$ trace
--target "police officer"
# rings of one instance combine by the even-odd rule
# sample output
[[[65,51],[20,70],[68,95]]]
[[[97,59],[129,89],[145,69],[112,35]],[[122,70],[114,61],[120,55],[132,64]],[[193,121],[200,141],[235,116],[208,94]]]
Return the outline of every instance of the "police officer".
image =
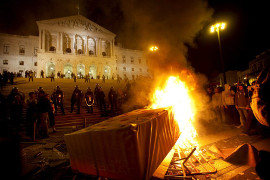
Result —
[[[102,87],[99,88],[99,92],[98,95],[99,93],[98,97],[99,101],[100,105],[99,103],[100,107],[100,110],[102,113],[103,111],[105,115],[106,113],[106,104],[104,90],[103,92]]]
[[[83,96],[83,92],[79,89],[80,88],[76,85],[74,90],[72,94],[71,101],[71,114],[73,111],[74,104],[76,104],[77,108],[77,114],[80,114],[80,108]]]
[[[95,89],[94,89],[95,103],[99,106],[100,105],[99,100],[99,95],[100,87],[98,83],[97,82]]]
[[[108,97],[111,107],[111,112],[114,114],[116,112],[117,108],[117,94],[115,90],[114,91],[114,87],[111,87],[109,93],[108,92]]]
[[[64,94],[64,93],[60,88],[60,86],[56,86],[56,90],[53,94],[52,98],[55,109],[55,115],[57,112],[57,107],[61,107],[61,111],[64,116],[65,114],[63,106]]]
[[[87,91],[85,94],[85,101],[88,112],[89,114],[90,112],[93,113],[94,96],[93,91],[92,93],[90,86],[89,88],[88,86]]]

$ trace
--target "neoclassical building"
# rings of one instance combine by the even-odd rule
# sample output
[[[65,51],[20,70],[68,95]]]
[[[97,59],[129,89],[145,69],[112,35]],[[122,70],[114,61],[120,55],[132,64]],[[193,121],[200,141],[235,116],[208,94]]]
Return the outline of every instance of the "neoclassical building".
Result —
[[[4,34],[0,34],[0,45],[3,49],[0,53],[0,72],[6,71],[23,73],[27,70],[31,70],[37,72],[37,76],[38,78],[42,69],[44,71],[46,76],[56,75],[58,71],[65,75],[65,78],[70,78],[72,73],[76,74],[78,77],[83,76],[89,73],[90,77],[96,78],[103,75],[109,79],[114,78],[118,75],[123,78],[135,79],[141,76],[149,76],[147,62],[143,51],[127,49],[115,45],[115,34],[102,27],[83,16],[79,15],[74,16],[45,20],[37,21],[37,25],[39,30],[39,36],[23,36]]]

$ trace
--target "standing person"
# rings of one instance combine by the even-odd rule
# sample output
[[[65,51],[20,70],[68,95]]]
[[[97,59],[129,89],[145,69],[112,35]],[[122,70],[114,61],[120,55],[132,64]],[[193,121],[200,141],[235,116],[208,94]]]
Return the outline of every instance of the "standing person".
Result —
[[[9,95],[7,99],[7,101],[9,104],[10,113],[9,111],[11,122],[15,130],[17,134],[18,130],[19,126],[22,121],[23,106],[24,102],[24,97],[25,97],[23,93],[19,92],[19,89],[16,87],[14,87]]]
[[[56,91],[52,94],[52,98],[55,110],[55,116],[57,113],[57,108],[60,107],[61,109],[62,114],[65,115],[63,104],[64,98],[64,93],[60,88],[60,86],[56,86]]]
[[[214,90],[215,94],[213,94],[212,99],[212,107],[218,122],[221,123],[225,122],[224,121],[223,105],[222,100],[222,96],[220,88],[216,87]]]
[[[109,92],[108,94],[108,98],[110,103],[111,109],[112,114],[115,114],[117,110],[117,94],[113,87],[111,87]]]
[[[76,75],[74,73],[73,77],[75,83],[76,81]]]
[[[12,71],[10,74],[10,82],[12,86],[14,83],[14,76],[15,76]]]
[[[91,113],[89,112],[93,113],[94,98],[94,96],[93,91],[92,93],[90,86],[89,88],[88,86],[87,91],[85,94],[85,101],[87,108],[88,113]]]
[[[53,72],[52,71],[51,78],[51,82],[56,80],[54,80],[54,76],[55,76]]]
[[[41,78],[44,78],[44,72],[45,71],[41,70],[40,75]]]
[[[233,90],[231,90],[231,86],[227,84],[225,84],[225,89],[222,93],[222,100],[224,108],[226,123],[231,124],[229,125],[234,125],[238,126],[240,124],[239,119],[239,115],[235,107],[235,102],[234,97],[235,99],[235,94]]]
[[[57,78],[60,78],[60,71],[58,71],[57,76]]]
[[[77,114],[80,114],[80,108],[83,96],[83,92],[81,91],[77,85],[76,85],[74,90],[72,94],[71,101],[71,113],[73,112],[74,104],[76,104],[77,108]]]
[[[34,126],[36,126],[38,116],[37,111],[37,100],[35,92],[30,92],[29,94],[29,98],[27,100],[27,111],[26,115],[27,119],[27,135],[33,138],[34,136],[34,132],[35,134],[34,129],[35,129]]]
[[[212,101],[212,97],[214,93],[213,90],[213,88],[212,87],[208,87],[207,90],[207,94],[210,99],[210,103]]]
[[[37,105],[39,116],[39,120],[37,125],[39,132],[39,134],[41,138],[45,138],[49,137],[48,128],[49,115],[48,115],[51,108],[51,105],[49,99],[48,100],[47,96],[43,90],[40,90],[39,93],[39,99]]]
[[[49,94],[46,94],[46,98],[49,100],[50,104],[50,108],[48,114],[50,126],[51,127],[53,132],[56,132],[55,123],[55,113],[54,115],[55,111],[55,107],[52,100],[51,99]]]
[[[241,83],[239,86],[238,84],[238,89],[235,95],[235,106],[238,111],[240,116],[240,120],[241,124],[240,127],[244,127],[246,123],[248,114],[248,109],[250,109],[249,104],[248,91],[247,93],[244,89],[244,87]]]
[[[103,75],[102,78],[102,82],[105,83],[105,75]]]
[[[34,75],[32,69],[29,73],[29,82],[32,80],[33,83],[33,77]]]
[[[117,83],[120,83],[120,77],[117,73]]]
[[[89,80],[89,75],[87,73],[85,76],[85,82],[88,82]]]
[[[98,83],[97,82],[95,89],[94,90],[95,102],[98,107],[100,103],[99,102],[99,93],[100,87]]]
[[[106,105],[105,94],[103,90],[102,91],[102,87],[100,87],[99,90],[99,96],[100,110],[102,112],[104,112],[103,116],[104,115],[106,114]]]

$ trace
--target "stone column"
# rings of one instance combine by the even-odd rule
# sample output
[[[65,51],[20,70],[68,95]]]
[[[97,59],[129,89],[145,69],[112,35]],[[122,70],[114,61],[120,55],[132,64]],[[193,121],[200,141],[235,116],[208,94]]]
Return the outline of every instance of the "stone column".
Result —
[[[64,33],[60,32],[60,52],[63,53],[63,34]]]
[[[42,33],[42,49],[44,53],[46,49],[45,44],[45,36],[46,32],[43,28]]]
[[[57,38],[57,43],[56,52],[59,52],[60,49],[59,45],[60,47],[60,41],[59,32],[57,32],[57,36],[56,40]]]
[[[42,31],[43,30],[39,29],[39,50],[43,49],[42,48]]]
[[[112,45],[113,47],[112,42],[111,40],[110,45],[110,57],[112,57],[113,53],[112,55],[113,50],[112,52]]]
[[[115,53],[114,55],[114,40],[112,40],[112,55],[110,56],[114,57]]]
[[[96,55],[99,56],[100,52],[100,47],[99,46],[100,42],[100,38],[97,38],[96,45]]]
[[[88,48],[88,35],[86,38],[86,47],[85,54],[88,55],[89,55]]]

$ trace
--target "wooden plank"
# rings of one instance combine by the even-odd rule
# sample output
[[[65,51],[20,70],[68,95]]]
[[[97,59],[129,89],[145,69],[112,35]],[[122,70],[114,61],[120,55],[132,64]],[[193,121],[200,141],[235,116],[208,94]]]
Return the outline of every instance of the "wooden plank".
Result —
[[[151,178],[151,180],[157,180],[164,179],[165,173],[167,172],[167,168],[168,169],[172,159],[175,152],[175,150],[173,147],[170,152],[167,155],[159,166],[156,170]]]

